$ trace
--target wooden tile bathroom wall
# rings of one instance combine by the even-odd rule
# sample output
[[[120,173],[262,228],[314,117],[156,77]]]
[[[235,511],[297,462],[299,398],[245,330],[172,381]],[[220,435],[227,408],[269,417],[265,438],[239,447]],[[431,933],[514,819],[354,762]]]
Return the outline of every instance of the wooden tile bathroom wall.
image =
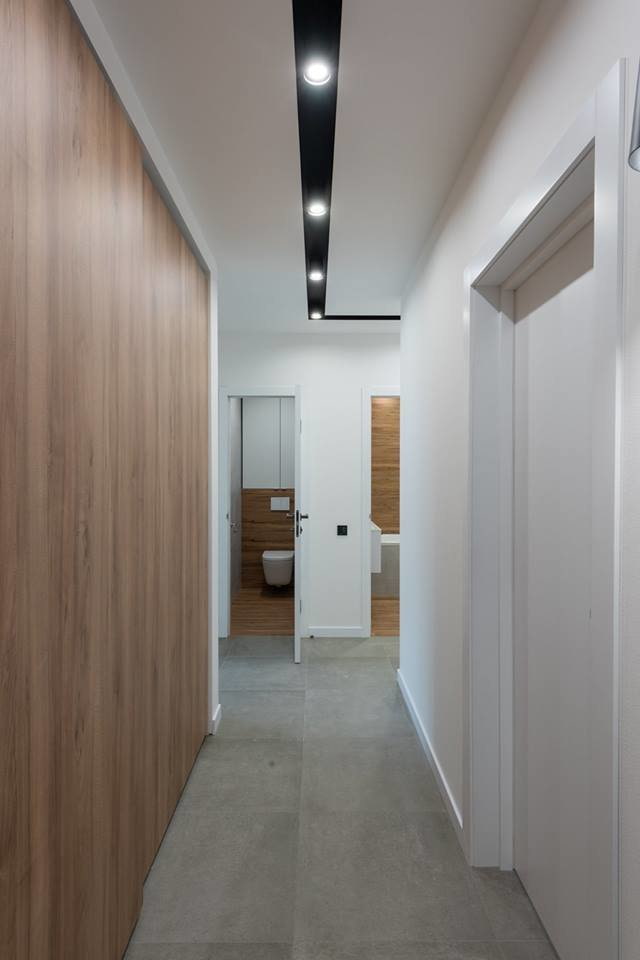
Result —
[[[262,553],[266,550],[294,550],[294,521],[285,515],[294,511],[294,489],[243,489],[242,494],[242,583],[243,587],[263,585],[264,581],[262,562]],[[271,497],[290,497],[290,511],[271,511]]]
[[[136,919],[146,874],[207,727],[207,524],[208,283],[144,170],[138,141],[64,0],[0,0],[0,709],[0,957],[15,960],[120,960]]]
[[[399,533],[400,475],[400,397],[373,397],[371,412],[371,515],[374,522],[382,529],[383,533]]]

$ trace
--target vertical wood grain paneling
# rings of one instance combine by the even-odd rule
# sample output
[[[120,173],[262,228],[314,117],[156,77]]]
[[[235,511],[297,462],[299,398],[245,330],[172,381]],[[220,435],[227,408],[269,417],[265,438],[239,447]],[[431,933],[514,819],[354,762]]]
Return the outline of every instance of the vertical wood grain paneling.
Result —
[[[266,550],[294,550],[294,522],[286,513],[293,513],[295,494],[293,489],[252,489],[242,489],[242,587],[261,586],[265,583],[262,562],[262,553]],[[290,511],[271,511],[271,497],[290,497]]]
[[[373,397],[371,401],[371,517],[384,533],[399,533],[400,479],[400,397]]]
[[[63,0],[0,0],[0,469],[0,725],[0,956],[18,960],[113,960],[121,956],[139,910],[144,879],[207,726],[207,539],[208,282],[145,172],[137,139]]]
[[[23,217],[19,214],[24,204],[25,174],[24,157],[24,85],[15,81],[22,75],[21,50],[24,34],[22,5],[12,0],[4,0],[0,6],[0,732],[0,929],[0,957],[18,955],[19,917],[23,846],[19,832],[19,803],[24,801],[24,739],[27,735],[25,705],[20,689],[22,678],[22,655],[17,640],[17,578],[16,345],[18,305],[23,296],[24,242]]]

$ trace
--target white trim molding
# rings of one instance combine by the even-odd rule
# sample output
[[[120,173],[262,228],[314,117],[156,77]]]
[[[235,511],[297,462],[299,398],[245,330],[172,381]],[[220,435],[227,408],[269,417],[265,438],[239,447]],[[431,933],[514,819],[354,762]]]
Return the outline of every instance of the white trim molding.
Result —
[[[442,767],[433,748],[425,727],[422,721],[407,684],[400,669],[397,669],[397,682],[413,724],[430,766],[433,771],[439,789],[451,820],[458,836],[459,840],[464,849],[464,835],[462,814],[457,804]]]
[[[220,725],[222,713],[222,708],[219,702],[214,711],[210,722],[209,729],[209,735],[215,736],[217,733]]]
[[[309,638],[341,638],[345,639],[360,638],[365,638],[370,635],[364,631],[363,626],[309,626],[308,631]]]

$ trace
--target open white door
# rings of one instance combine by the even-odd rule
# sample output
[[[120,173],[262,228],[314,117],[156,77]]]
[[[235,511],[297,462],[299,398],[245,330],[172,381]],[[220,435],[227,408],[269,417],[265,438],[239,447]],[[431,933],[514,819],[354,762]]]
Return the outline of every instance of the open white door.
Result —
[[[301,640],[304,630],[303,622],[304,550],[306,521],[308,517],[305,507],[305,489],[303,481],[302,456],[303,437],[302,418],[302,398],[300,386],[296,386],[295,391],[295,548],[294,587],[295,617],[294,636],[294,661],[299,664],[301,660]]]

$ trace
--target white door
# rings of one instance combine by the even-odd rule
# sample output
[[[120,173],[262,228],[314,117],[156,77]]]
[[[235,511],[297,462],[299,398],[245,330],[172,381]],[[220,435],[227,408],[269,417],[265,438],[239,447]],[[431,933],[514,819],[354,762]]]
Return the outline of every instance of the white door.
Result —
[[[608,639],[592,635],[592,467],[594,427],[594,347],[597,318],[594,304],[593,223],[582,230],[520,287],[515,296],[515,586],[515,866],[562,960],[613,960],[611,912],[613,875],[612,850],[613,785],[611,756],[593,746],[602,736],[602,717],[613,716],[612,677],[594,651]]]
[[[295,548],[294,587],[295,618],[294,635],[294,661],[299,664],[301,660],[301,639],[304,632],[303,590],[304,580],[304,551],[305,537],[308,537],[308,515],[306,509],[306,499],[303,475],[303,459],[302,452],[303,442],[302,395],[300,387],[296,387],[295,400],[295,494]]]
[[[242,551],[242,399],[233,397],[229,401],[229,491],[230,563],[230,596],[231,600],[239,592],[241,585]]]

